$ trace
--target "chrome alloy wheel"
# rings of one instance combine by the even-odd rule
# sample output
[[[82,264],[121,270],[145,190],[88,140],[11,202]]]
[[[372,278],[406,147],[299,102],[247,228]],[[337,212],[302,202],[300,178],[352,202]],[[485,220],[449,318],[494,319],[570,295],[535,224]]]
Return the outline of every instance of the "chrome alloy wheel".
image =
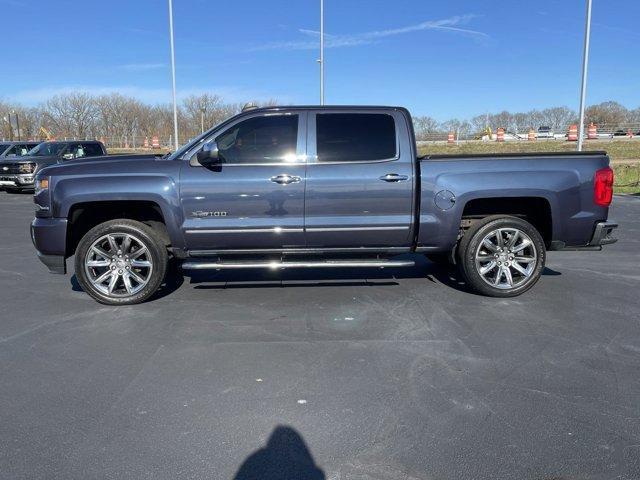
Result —
[[[111,233],[102,236],[91,245],[85,257],[84,266],[87,277],[93,286],[103,294],[113,297],[128,297],[136,294],[149,283],[153,269],[153,263],[150,251],[144,243],[136,236],[126,233]]]
[[[517,288],[527,282],[535,270],[538,256],[534,242],[526,233],[516,228],[499,228],[488,233],[477,248],[475,255],[475,266],[480,276],[486,283],[495,288],[506,290]]]

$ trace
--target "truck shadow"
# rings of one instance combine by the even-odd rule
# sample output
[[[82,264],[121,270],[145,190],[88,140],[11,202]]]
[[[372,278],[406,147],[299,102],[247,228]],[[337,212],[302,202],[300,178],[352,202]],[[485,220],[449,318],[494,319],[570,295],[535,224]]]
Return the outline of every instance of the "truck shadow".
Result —
[[[400,285],[399,280],[406,279],[425,279],[434,284],[442,284],[450,288],[474,295],[479,295],[468,287],[455,267],[433,263],[421,255],[404,255],[397,258],[410,258],[416,261],[415,266],[404,268],[383,268],[352,269],[344,268],[328,269],[318,268],[287,270],[268,270],[260,269],[208,271],[183,271],[175,261],[169,264],[165,281],[150,301],[159,299],[171,294],[180,288],[186,281],[196,289],[201,290],[276,288],[312,288],[346,286],[387,286],[394,287]],[[83,291],[74,274],[70,281],[73,291]],[[543,276],[555,276],[562,274],[545,266]]]

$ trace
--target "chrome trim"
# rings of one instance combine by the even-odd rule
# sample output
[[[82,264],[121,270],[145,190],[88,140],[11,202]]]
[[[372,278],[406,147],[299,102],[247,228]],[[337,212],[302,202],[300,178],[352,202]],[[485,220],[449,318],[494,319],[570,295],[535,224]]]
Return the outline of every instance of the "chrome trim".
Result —
[[[329,232],[352,231],[388,231],[409,230],[409,227],[399,226],[375,226],[373,227],[317,227],[305,228],[306,231],[311,232]]]
[[[298,262],[292,261],[241,262],[234,263],[228,262],[184,262],[181,268],[191,270],[216,269],[239,269],[262,268],[278,269],[295,268],[361,268],[374,267],[378,268],[391,267],[412,267],[416,263],[412,260],[355,260],[351,261],[345,260],[336,261],[332,260],[326,261],[302,261]]]
[[[305,229],[299,228],[286,228],[277,227],[273,228],[265,228],[243,229],[189,229],[184,232],[189,234],[196,233],[214,234],[219,233],[263,233],[303,233]]]
[[[358,247],[336,248],[293,248],[257,249],[239,249],[217,250],[192,250],[187,252],[190,257],[215,256],[234,255],[250,255],[273,254],[293,255],[300,254],[314,254],[337,253],[407,253],[411,252],[411,247]]]

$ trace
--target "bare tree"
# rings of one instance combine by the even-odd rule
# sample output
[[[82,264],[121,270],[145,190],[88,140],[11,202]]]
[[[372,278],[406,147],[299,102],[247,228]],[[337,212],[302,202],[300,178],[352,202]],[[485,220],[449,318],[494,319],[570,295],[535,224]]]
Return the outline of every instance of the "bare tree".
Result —
[[[50,120],[58,135],[79,138],[84,138],[94,133],[95,122],[98,116],[95,99],[91,95],[80,92],[54,96],[46,102],[44,115]]]
[[[417,117],[413,117],[413,121],[416,137],[419,140],[424,140],[428,139],[429,135],[435,133],[439,132],[439,123],[434,119],[428,116],[419,116]]]
[[[605,126],[615,130],[627,121],[628,114],[628,110],[623,106],[617,102],[609,101],[588,107],[585,112],[585,117],[588,123],[593,123],[600,126]]]

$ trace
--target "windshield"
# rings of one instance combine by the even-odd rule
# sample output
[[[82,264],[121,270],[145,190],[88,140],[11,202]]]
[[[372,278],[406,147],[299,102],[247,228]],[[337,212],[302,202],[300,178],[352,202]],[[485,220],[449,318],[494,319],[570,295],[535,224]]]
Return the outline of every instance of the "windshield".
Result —
[[[45,142],[38,145],[32,149],[26,154],[29,156],[58,156],[62,150],[66,147],[66,144],[62,143]]]
[[[11,146],[7,144],[0,144],[0,154],[1,154],[5,151]]]

